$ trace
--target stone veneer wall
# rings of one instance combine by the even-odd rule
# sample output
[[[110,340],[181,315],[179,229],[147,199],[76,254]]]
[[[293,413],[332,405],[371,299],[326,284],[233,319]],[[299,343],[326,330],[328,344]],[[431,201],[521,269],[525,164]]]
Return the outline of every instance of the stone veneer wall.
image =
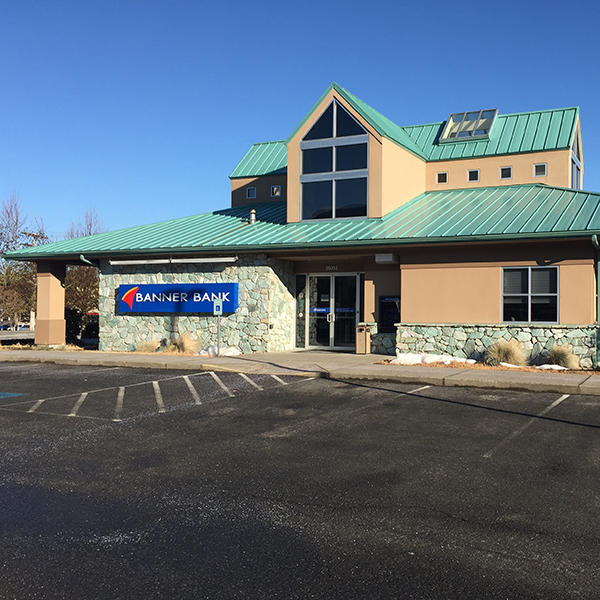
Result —
[[[567,344],[580,359],[581,368],[590,368],[595,365],[598,330],[597,325],[542,325],[480,324],[417,324],[397,323],[396,328],[396,349],[398,353],[411,352],[447,353],[451,355],[482,360],[485,349],[500,338],[509,339],[516,338],[527,352],[532,363],[542,364],[548,351],[554,344]]]
[[[293,349],[295,321],[294,274],[291,264],[285,261],[270,259],[261,254],[240,258],[235,264],[207,264],[112,266],[105,262],[101,265],[99,288],[100,330],[100,350],[127,351],[135,350],[142,342],[171,341],[181,334],[191,334],[192,338],[199,340],[200,349],[215,343],[217,339],[217,318],[209,314],[118,314],[115,294],[120,284],[195,283],[216,283],[239,282],[239,307],[235,313],[223,315],[221,322],[221,342],[223,347],[228,346],[236,347],[243,353],[266,351],[283,351]]]
[[[371,335],[371,353],[375,354],[394,355],[396,354],[396,333],[379,333]]]

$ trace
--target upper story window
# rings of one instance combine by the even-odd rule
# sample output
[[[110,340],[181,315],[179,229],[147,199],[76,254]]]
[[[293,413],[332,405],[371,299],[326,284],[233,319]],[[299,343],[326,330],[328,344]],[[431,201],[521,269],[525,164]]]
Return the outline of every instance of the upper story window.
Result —
[[[580,155],[579,140],[577,134],[573,143],[571,157],[571,187],[577,189],[581,189],[581,164]]]
[[[368,133],[341,105],[334,101],[328,107],[301,141],[301,212],[303,220],[368,216]]]
[[[509,167],[500,167],[500,179],[504,180],[508,179],[512,179],[512,167],[508,166]]]
[[[537,163],[539,164],[534,164],[534,176],[537,177],[543,177],[547,176],[547,163]]]
[[[247,187],[246,190],[246,198],[249,199],[255,199],[256,197],[256,187]]]
[[[437,180],[436,180],[438,184],[447,184],[448,182],[448,173],[446,172],[438,172],[437,175]]]
[[[467,174],[467,178],[468,182],[478,182],[479,180],[479,171],[478,169],[474,169],[472,170],[468,170]]]
[[[280,198],[281,196],[281,185],[272,185],[271,187],[270,194],[272,198]]]

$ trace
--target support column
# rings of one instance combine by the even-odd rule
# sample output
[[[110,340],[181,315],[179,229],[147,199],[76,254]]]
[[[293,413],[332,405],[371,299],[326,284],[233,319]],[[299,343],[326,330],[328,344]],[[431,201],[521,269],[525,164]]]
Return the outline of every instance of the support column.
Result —
[[[65,291],[64,286],[66,267],[65,263],[51,262],[37,262],[37,313],[35,333],[35,344],[65,344],[66,327],[64,315],[65,309]]]

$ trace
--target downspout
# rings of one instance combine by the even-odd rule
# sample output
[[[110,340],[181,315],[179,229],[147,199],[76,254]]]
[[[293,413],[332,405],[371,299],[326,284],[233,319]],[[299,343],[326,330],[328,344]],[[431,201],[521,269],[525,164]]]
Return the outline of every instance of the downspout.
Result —
[[[592,243],[596,250],[596,323],[597,327],[596,338],[596,369],[600,364],[600,345],[598,340],[600,329],[600,257],[600,245],[597,234],[593,234],[591,239]]]

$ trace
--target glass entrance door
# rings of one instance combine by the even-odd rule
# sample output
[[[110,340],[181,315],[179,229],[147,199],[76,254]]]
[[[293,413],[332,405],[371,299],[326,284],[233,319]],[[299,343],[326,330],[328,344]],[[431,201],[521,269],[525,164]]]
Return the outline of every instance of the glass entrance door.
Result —
[[[333,346],[340,348],[355,348],[355,343],[357,316],[357,277],[354,275],[333,275],[334,285],[334,295],[333,302],[334,308],[333,319]]]
[[[330,329],[331,317],[331,276],[309,276],[309,302],[308,325],[308,345],[315,347],[321,346],[326,347],[331,347],[331,333]]]
[[[358,313],[357,275],[309,275],[308,280],[308,305],[306,338],[308,342],[306,347],[323,347],[333,349],[351,349],[355,347],[355,329]]]

